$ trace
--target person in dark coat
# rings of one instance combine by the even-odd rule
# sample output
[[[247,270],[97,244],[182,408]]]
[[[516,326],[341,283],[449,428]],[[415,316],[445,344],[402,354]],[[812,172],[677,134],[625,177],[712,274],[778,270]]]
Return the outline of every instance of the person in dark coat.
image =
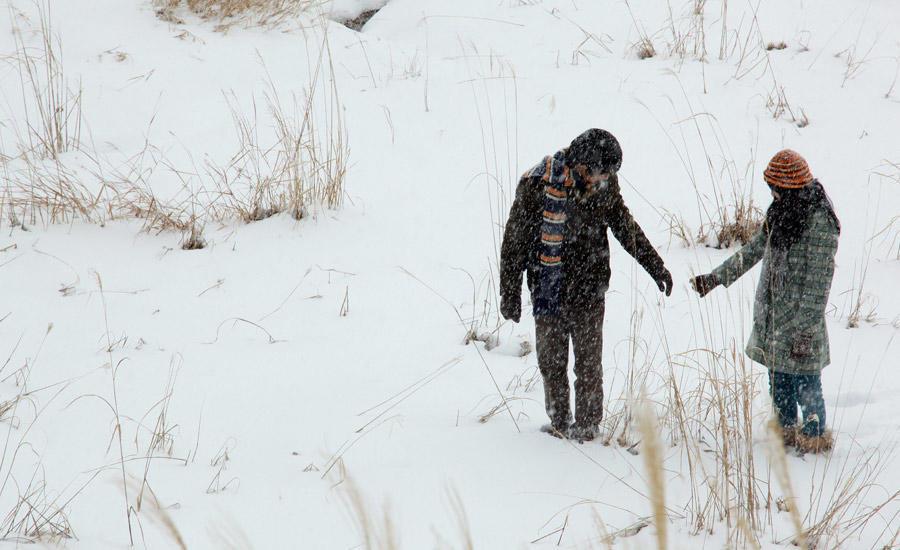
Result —
[[[840,225],[832,204],[820,182],[814,178],[805,159],[796,152],[786,149],[777,153],[767,166],[764,176],[774,198],[761,228],[746,245],[710,273],[691,278],[692,287],[703,297],[719,285],[729,286],[762,259],[762,270],[756,292],[752,329],[745,352],[752,360],[768,367],[772,400],[785,442],[803,452],[821,452],[830,449],[833,443],[831,433],[825,429],[826,415],[820,376],[821,370],[830,363],[829,341],[825,321],[825,311],[834,272]],[[798,424],[798,405],[802,413],[802,422]]]
[[[541,429],[558,437],[570,437],[583,442],[596,438],[603,415],[602,360],[602,330],[606,293],[610,279],[608,228],[622,245],[652,277],[662,293],[671,294],[672,278],[663,261],[632,216],[621,195],[617,175],[622,162],[622,150],[616,138],[604,129],[590,129],[574,139],[569,146],[545,158],[521,177],[506,225],[501,250],[501,313],[505,319],[520,322],[522,275],[526,271],[536,326],[536,350],[545,392],[545,407],[551,422]],[[570,408],[570,390],[567,372],[570,339],[573,345],[575,360],[575,411],[573,424]]]

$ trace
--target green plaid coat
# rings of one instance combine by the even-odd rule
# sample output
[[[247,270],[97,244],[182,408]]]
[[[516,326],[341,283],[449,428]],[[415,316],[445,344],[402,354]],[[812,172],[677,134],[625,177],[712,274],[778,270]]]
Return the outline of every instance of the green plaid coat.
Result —
[[[777,372],[800,374],[815,374],[830,363],[830,351],[825,319],[825,311],[834,272],[834,257],[838,242],[839,228],[826,210],[820,207],[811,214],[809,226],[799,241],[786,252],[780,252],[768,245],[766,232],[761,230],[743,247],[713,271],[720,283],[728,287],[762,259],[762,270],[755,297],[753,328],[745,351],[751,359]]]

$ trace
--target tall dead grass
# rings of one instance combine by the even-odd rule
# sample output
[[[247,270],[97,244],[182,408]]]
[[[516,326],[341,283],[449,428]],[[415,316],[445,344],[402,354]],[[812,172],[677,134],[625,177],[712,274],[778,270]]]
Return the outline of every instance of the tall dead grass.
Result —
[[[671,353],[665,335],[650,336],[652,329],[644,327],[642,309],[633,314],[628,338],[621,343],[626,351],[625,368],[613,370],[614,378],[607,384],[620,392],[608,396],[600,440],[605,445],[615,444],[632,454],[642,454],[647,472],[648,493],[646,497],[657,528],[657,548],[667,547],[667,527],[674,510],[681,510],[692,534],[713,533],[724,528],[725,538],[732,548],[758,547],[770,499],[767,474],[755,455],[756,426],[768,415],[768,409],[759,407],[759,373],[754,373],[738,347],[733,345],[727,350],[699,349],[681,353]],[[689,497],[682,507],[666,503],[666,473],[674,469],[683,472],[682,479],[689,489]],[[679,466],[665,465],[669,460],[678,460]],[[672,451],[666,451],[665,440]],[[615,357],[620,357],[617,344]]]
[[[688,508],[692,532],[712,531],[717,524],[724,523],[729,541],[739,546],[758,541],[748,538],[748,533],[758,533],[762,526],[761,512],[769,506],[769,498],[760,481],[753,449],[755,426],[766,413],[753,405],[759,394],[758,375],[754,375],[739,349],[733,348],[725,354],[704,350],[681,357],[682,366],[695,369],[699,378],[699,386],[686,390],[674,377],[670,384],[672,395],[669,401],[676,407],[674,429],[678,441],[682,442],[688,465],[692,494]]]
[[[242,112],[234,95],[226,96],[239,144],[231,159],[221,167],[207,162],[206,175],[217,189],[217,195],[223,199],[226,211],[246,222],[257,221],[286,211],[297,221],[310,214],[319,205],[329,209],[341,208],[344,198],[344,180],[348,169],[349,147],[330,46],[326,32],[315,46],[316,57],[308,59],[310,70],[308,83],[301,96],[293,95],[284,101],[271,77],[263,97],[266,112],[274,130],[274,137],[264,143],[260,137],[257,106],[254,98],[250,116]]]
[[[43,1],[36,4],[39,20],[35,27],[23,12],[13,11],[15,18],[32,27],[40,41],[37,46],[29,45],[23,35],[21,27],[14,25],[13,34],[15,48],[14,63],[17,69],[26,128],[25,139],[20,138],[19,150],[42,157],[56,159],[61,153],[78,149],[81,144],[82,110],[82,91],[79,83],[73,90],[64,71],[61,40],[53,33],[49,4]]]
[[[82,109],[82,94],[80,83],[73,89],[64,70],[62,43],[53,30],[49,4],[45,2],[35,3],[38,21],[34,22],[23,12],[10,7],[10,13],[15,23],[12,30],[15,52],[7,59],[15,69],[18,80],[19,97],[13,99],[21,108],[21,117],[7,125],[16,141],[11,147],[4,146],[0,159],[3,169],[3,198],[0,202],[0,224],[5,214],[11,225],[24,227],[28,224],[66,222],[74,215],[91,218],[98,199],[79,180],[78,174],[60,161],[60,154],[81,149]]]
[[[601,441],[605,445],[609,445],[614,441],[620,446],[634,452],[640,440],[637,421],[642,405],[641,395],[656,396],[660,386],[660,380],[655,374],[653,366],[658,356],[641,336],[643,328],[644,313],[641,308],[632,313],[629,322],[629,336],[623,343],[626,349],[625,366],[618,368],[618,354],[615,354],[616,364],[610,384],[620,388],[620,393],[616,396],[609,396],[606,400],[606,410],[603,417]],[[624,382],[617,382],[619,376],[624,376]]]
[[[741,319],[746,312],[741,304],[726,307],[706,300],[700,313],[692,313],[696,342],[691,350],[672,353],[661,318],[655,329],[643,325],[641,308],[634,314],[627,339],[614,346],[617,365],[625,351],[624,368],[604,369],[614,377],[604,385],[615,389],[607,399],[600,441],[606,445],[615,444],[632,454],[643,454],[648,492],[643,494],[658,530],[656,548],[666,547],[665,524],[680,517],[673,509],[680,511],[692,535],[718,535],[731,548],[762,548],[769,534],[778,542],[788,541],[801,548],[844,548],[866,532],[866,540],[886,540],[896,535],[892,522],[900,512],[900,491],[881,484],[897,445],[888,441],[868,451],[851,441],[846,452],[806,456],[803,460],[814,465],[814,474],[797,477],[795,460],[783,445],[780,431],[774,424],[765,373],[754,368],[730,333],[742,323],[727,320],[731,314]],[[666,502],[666,495],[680,493],[666,488],[668,477],[690,493],[681,507]]]
[[[465,82],[470,89],[477,122],[477,129],[482,151],[482,166],[480,171],[472,177],[471,182],[480,181],[484,186],[489,204],[492,256],[487,260],[488,266],[477,278],[467,273],[472,284],[473,293],[471,314],[468,318],[468,340],[482,340],[489,348],[499,343],[498,333],[503,321],[499,311],[500,299],[499,292],[500,252],[508,213],[516,192],[519,176],[519,100],[518,75],[510,62],[493,54],[484,55],[474,44],[460,44],[460,58],[465,60],[467,78]]]

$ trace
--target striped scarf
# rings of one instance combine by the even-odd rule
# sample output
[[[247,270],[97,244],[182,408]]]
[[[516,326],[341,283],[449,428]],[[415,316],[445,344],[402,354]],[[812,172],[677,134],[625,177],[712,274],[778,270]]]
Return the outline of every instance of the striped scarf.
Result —
[[[539,261],[538,280],[533,299],[533,315],[558,315],[560,308],[560,296],[564,281],[562,250],[565,240],[568,202],[567,197],[569,190],[576,184],[565,162],[565,149],[551,156],[546,157],[526,174],[530,177],[540,177],[544,185],[544,207],[541,228],[541,240],[537,256]]]

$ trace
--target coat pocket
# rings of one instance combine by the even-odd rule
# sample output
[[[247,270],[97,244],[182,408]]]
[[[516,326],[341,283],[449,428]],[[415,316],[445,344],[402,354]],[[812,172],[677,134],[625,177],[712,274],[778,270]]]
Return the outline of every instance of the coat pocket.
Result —
[[[808,333],[801,333],[794,338],[791,349],[791,356],[798,359],[801,359],[810,357],[812,353],[812,335]]]

